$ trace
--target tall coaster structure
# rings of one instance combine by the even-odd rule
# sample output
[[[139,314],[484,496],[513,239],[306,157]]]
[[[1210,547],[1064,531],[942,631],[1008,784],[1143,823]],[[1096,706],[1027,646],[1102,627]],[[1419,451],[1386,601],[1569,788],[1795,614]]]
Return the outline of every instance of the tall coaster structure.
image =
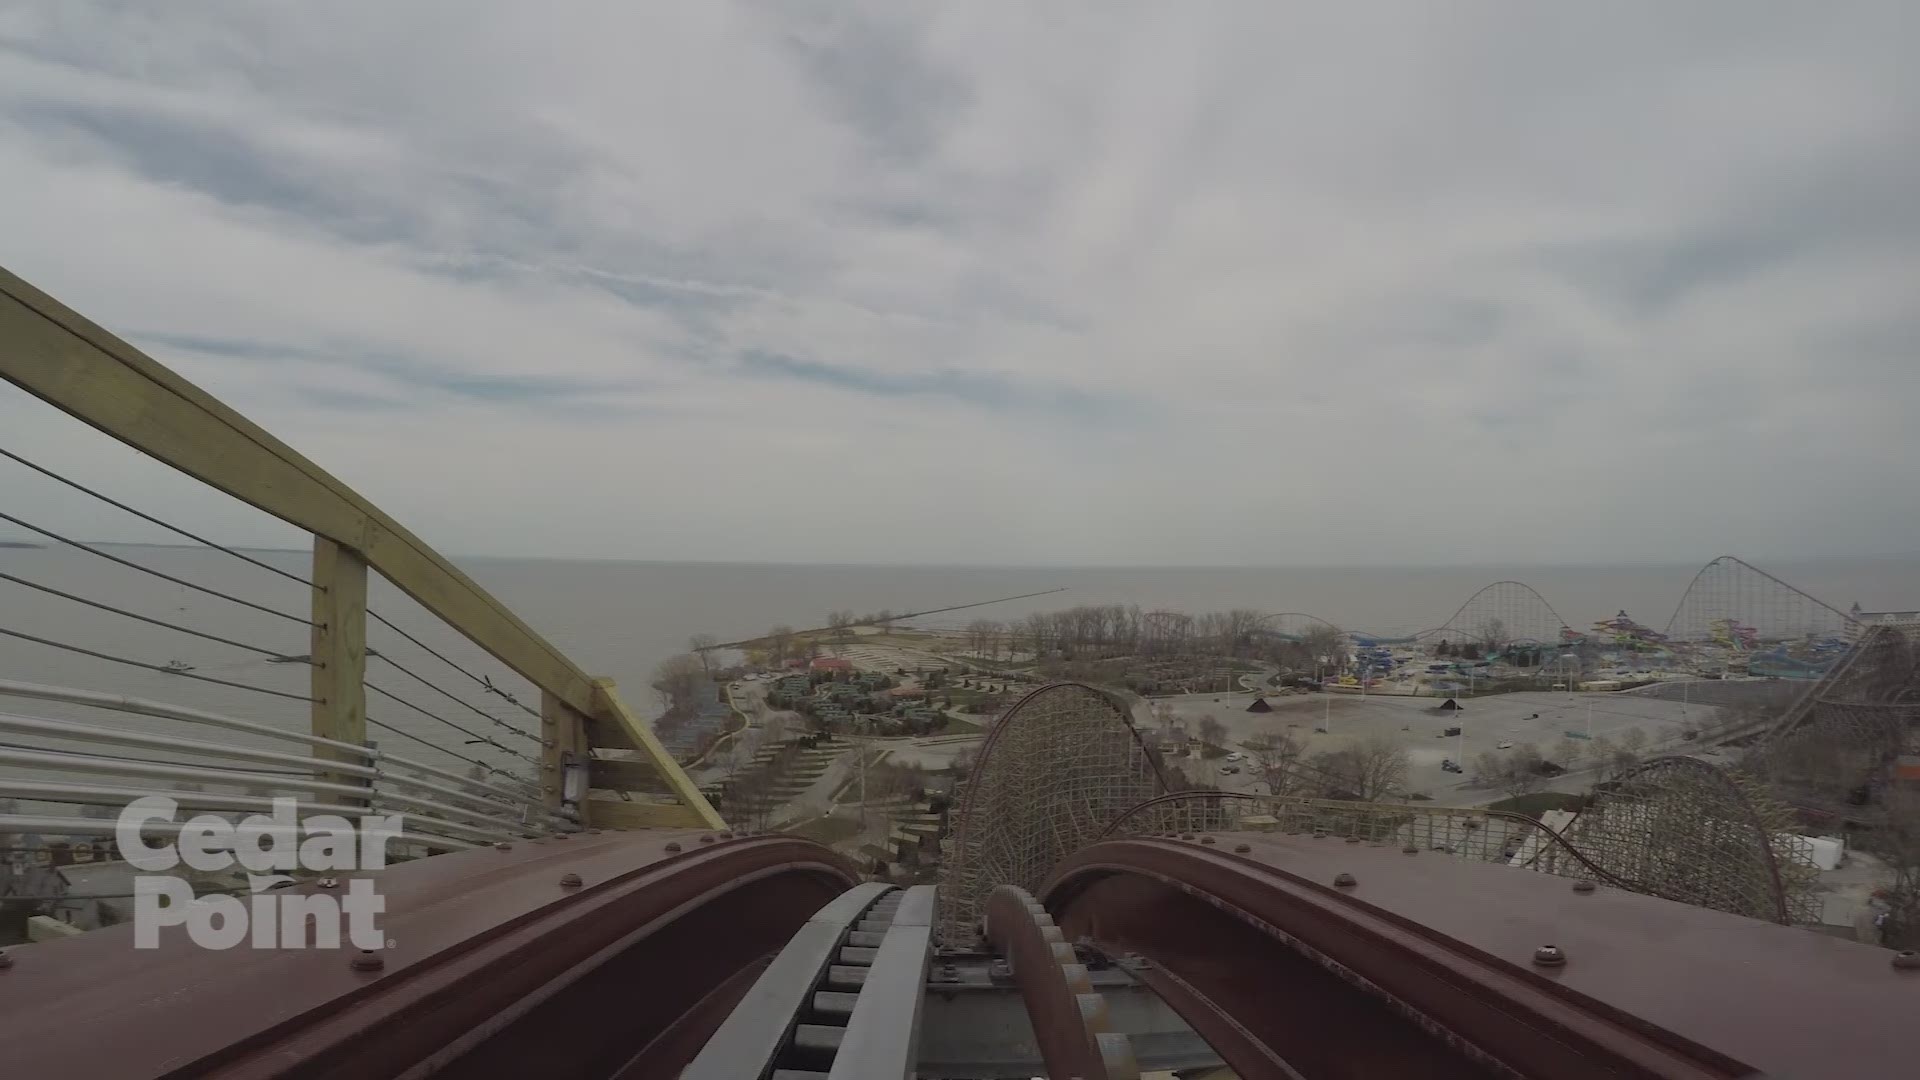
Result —
[[[1131,806],[1167,792],[1165,775],[1133,726],[1127,702],[1111,692],[1081,683],[1064,682],[1047,685],[1024,696],[996,721],[985,740],[971,776],[962,791],[940,873],[942,940],[950,944],[970,942],[990,891],[1001,884],[1037,889],[1048,869],[1067,854],[1093,841]]]
[[[1792,813],[1758,780],[1689,756],[1649,760],[1597,788],[1592,801],[1576,815],[1563,834],[1569,845],[1633,891],[1784,924],[1817,923],[1816,871],[1806,842],[1791,833]]]
[[[1856,623],[1848,614],[1736,557],[1725,554],[1705,564],[1688,585],[1664,632],[1675,643],[1709,644],[1725,640],[1730,627],[1747,630],[1760,642],[1824,641],[1845,639]]]
[[[1455,645],[1473,642],[1495,645],[1524,644],[1557,645],[1566,640],[1570,632],[1567,623],[1536,589],[1522,581],[1502,580],[1485,586],[1476,592],[1441,626],[1415,635],[1424,645],[1446,641]]]

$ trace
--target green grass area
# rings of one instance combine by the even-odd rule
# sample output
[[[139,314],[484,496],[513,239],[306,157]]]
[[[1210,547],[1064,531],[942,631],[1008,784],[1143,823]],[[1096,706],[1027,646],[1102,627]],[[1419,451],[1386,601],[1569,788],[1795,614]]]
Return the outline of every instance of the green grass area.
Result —
[[[1546,810],[1578,811],[1583,803],[1583,796],[1576,794],[1557,792],[1535,792],[1497,801],[1488,805],[1486,809],[1523,814],[1538,820]]]
[[[861,831],[862,826],[857,818],[823,817],[789,827],[785,832],[817,841],[824,844],[833,844],[850,838]]]

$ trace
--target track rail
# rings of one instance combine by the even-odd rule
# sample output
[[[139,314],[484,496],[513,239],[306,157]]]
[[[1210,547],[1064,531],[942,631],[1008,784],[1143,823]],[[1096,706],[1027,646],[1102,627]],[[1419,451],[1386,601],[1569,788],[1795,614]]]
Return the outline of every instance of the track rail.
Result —
[[[1092,844],[1062,862],[1039,893],[1066,933],[1142,959],[1144,977],[1242,1077],[1423,1077],[1682,1078],[1896,1074],[1907,1067],[1896,1038],[1920,988],[1884,951],[1693,907],[1497,866],[1315,838],[1223,833],[1191,840],[1135,839]],[[1798,1036],[1810,1024],[1828,1032],[1817,1047]]]

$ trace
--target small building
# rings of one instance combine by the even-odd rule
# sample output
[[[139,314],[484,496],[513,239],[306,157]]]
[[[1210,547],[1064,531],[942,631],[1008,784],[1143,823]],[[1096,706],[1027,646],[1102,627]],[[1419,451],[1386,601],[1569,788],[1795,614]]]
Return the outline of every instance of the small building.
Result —
[[[817,672],[828,672],[832,673],[851,672],[855,669],[852,661],[842,657],[817,657],[811,661],[810,670]]]
[[[1847,629],[1846,637],[1849,642],[1856,641],[1866,630],[1877,627],[1886,627],[1898,630],[1910,638],[1920,640],[1920,611],[1894,611],[1870,612],[1862,610],[1859,604],[1855,602],[1848,613],[1854,621]]]

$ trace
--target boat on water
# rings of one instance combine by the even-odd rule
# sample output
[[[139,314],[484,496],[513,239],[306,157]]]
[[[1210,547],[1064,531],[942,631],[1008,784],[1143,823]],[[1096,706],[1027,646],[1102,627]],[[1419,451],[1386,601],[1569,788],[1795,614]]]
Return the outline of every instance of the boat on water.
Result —
[[[167,662],[164,666],[164,671],[168,673],[185,673],[193,670],[193,665],[187,663],[181,660],[175,659]]]

